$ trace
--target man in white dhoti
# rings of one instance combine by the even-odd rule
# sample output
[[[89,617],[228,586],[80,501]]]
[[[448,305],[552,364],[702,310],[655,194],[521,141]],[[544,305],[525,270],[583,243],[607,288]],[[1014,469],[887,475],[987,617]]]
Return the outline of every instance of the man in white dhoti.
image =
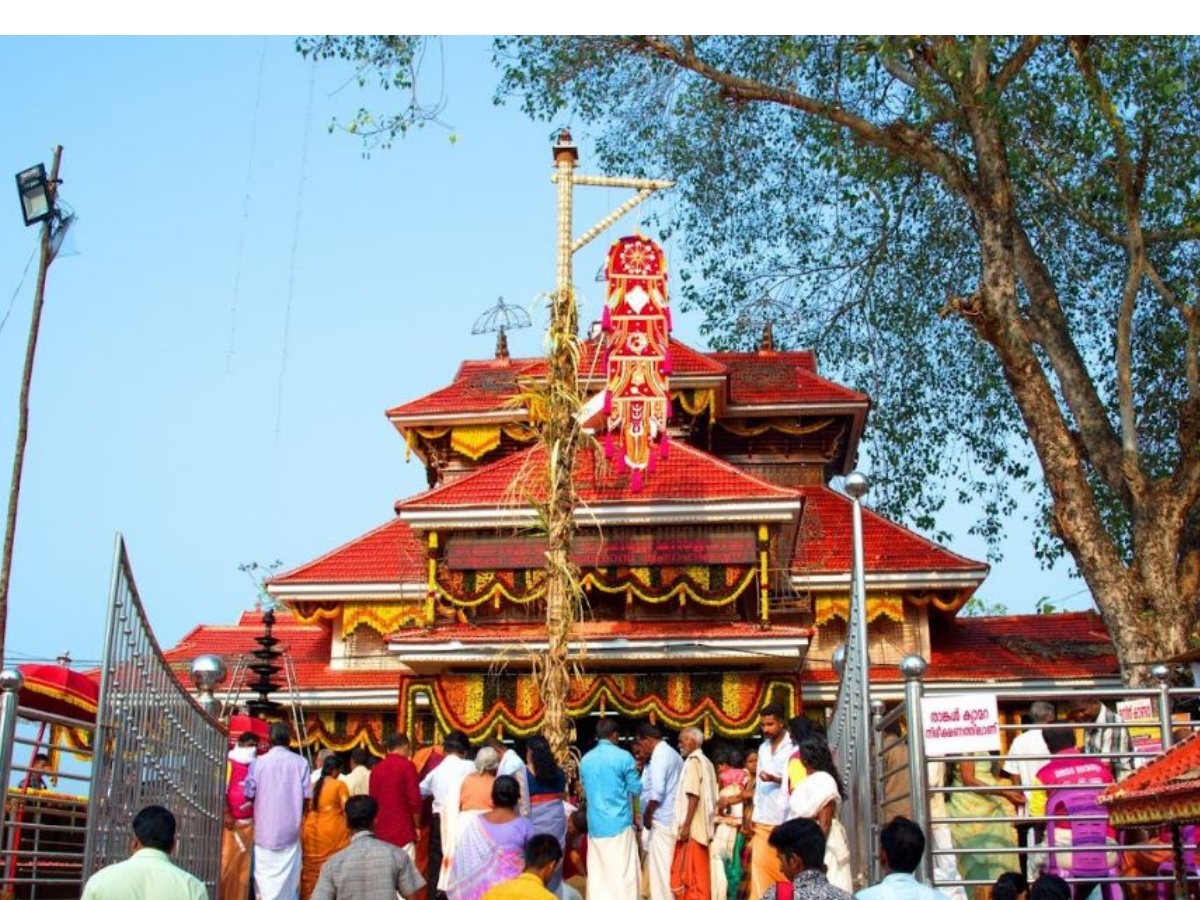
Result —
[[[615,718],[601,718],[596,729],[597,745],[581,759],[580,772],[587,804],[588,841],[587,864],[589,884],[603,885],[605,896],[622,899],[639,897],[639,863],[637,845],[633,824],[632,798],[641,794],[642,786],[632,755],[618,746],[619,729]]]
[[[300,831],[305,799],[311,796],[312,788],[308,765],[304,758],[290,749],[290,728],[284,721],[271,724],[269,734],[270,750],[252,761],[243,785],[244,795],[253,802],[255,827],[254,832],[254,879],[259,900],[293,900],[298,895],[302,860],[300,842]]]

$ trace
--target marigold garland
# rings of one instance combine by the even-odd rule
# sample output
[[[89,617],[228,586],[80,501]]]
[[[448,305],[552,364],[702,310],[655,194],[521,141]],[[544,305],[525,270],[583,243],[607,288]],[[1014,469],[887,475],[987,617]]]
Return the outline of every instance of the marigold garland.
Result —
[[[322,621],[332,621],[340,615],[342,608],[342,603],[338,601],[292,601],[288,603],[288,607],[292,612],[296,622],[302,624],[316,624]]]
[[[721,428],[733,434],[743,437],[752,437],[759,436],[769,431],[794,436],[802,436],[820,432],[836,421],[833,417],[818,420],[808,425],[795,424],[786,419],[771,420],[761,424],[751,426],[738,424],[732,420],[723,420],[720,424]]]
[[[696,725],[729,737],[746,737],[758,726],[758,711],[769,701],[781,701],[794,712],[797,694],[795,681],[751,673],[724,673],[710,676],[681,673],[661,675],[585,675],[573,677],[566,703],[568,713],[573,719],[597,711],[637,718],[652,718],[673,730]],[[402,681],[399,718],[410,732],[415,726],[419,696],[423,694],[442,732],[461,730],[474,740],[499,730],[512,737],[526,737],[540,730],[542,709],[531,676],[476,673],[441,676],[435,679],[406,679]],[[645,691],[647,681],[662,681],[662,692]]]
[[[500,446],[501,438],[501,429],[497,426],[459,426],[452,429],[451,436],[451,450],[460,454],[476,462],[490,452]]]
[[[682,410],[691,416],[696,417],[707,411],[711,415],[715,413],[715,391],[711,389],[690,389],[671,391],[671,398],[678,401]]]
[[[388,636],[407,626],[419,627],[426,624],[424,606],[424,599],[394,603],[349,602],[343,606],[342,637],[348,637],[361,625],[366,625],[381,636]]]
[[[374,755],[382,757],[387,753],[386,745],[387,740],[395,730],[394,724],[389,725],[390,716],[376,711],[326,714],[322,712],[309,712],[306,717],[306,739],[302,746],[324,747],[340,753],[348,752],[362,746]]]
[[[715,607],[728,605],[737,599],[755,580],[759,570],[746,566],[691,566],[588,571],[580,580],[584,588],[610,594],[628,594],[646,603],[657,604],[677,600]],[[456,607],[469,609],[502,599],[515,604],[524,605],[543,599],[545,592],[545,576],[542,570],[511,572],[438,570],[433,588],[437,595]]]
[[[867,595],[867,620],[870,622],[882,617],[903,624],[904,620],[904,601],[902,595],[895,593],[878,593]],[[849,621],[849,597],[845,595],[817,595],[814,604],[814,621],[817,626],[821,626],[836,618]]]

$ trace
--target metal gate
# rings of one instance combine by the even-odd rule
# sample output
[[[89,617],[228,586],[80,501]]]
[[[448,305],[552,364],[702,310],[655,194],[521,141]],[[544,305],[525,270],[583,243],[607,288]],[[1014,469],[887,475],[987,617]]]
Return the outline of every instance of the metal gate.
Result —
[[[85,879],[98,868],[127,858],[133,814],[148,804],[161,804],[172,811],[178,823],[174,862],[206,883],[212,898],[217,896],[221,840],[226,736],[224,730],[176,680],[164,658],[143,611],[122,537],[117,537],[101,676],[83,874]]]

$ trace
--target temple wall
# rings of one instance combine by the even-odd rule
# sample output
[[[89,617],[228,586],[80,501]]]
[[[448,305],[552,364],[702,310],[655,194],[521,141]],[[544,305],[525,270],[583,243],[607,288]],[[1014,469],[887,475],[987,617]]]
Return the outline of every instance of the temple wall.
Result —
[[[827,480],[825,474],[826,464],[822,462],[754,462],[739,458],[736,463],[747,473],[779,486],[792,488],[804,486],[824,486]]]
[[[394,669],[400,671],[406,670],[394,654],[389,652],[384,637],[366,624],[358,626],[353,632],[344,639],[345,652],[344,661],[344,669]]]
[[[916,652],[928,659],[930,651],[926,608],[905,604],[903,608],[903,622],[896,621],[886,616],[878,616],[868,624],[868,638],[871,662],[875,665],[896,665],[908,654]],[[847,625],[842,618],[833,618],[815,628],[807,656],[816,664],[822,665],[831,659],[835,648],[846,641]]]

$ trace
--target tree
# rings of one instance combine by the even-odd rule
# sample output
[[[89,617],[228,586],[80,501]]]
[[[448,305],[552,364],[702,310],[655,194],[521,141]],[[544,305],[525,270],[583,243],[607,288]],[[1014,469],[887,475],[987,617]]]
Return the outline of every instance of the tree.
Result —
[[[784,38],[649,36],[606,38],[513,38],[499,42],[503,94],[519,97],[530,114],[551,118],[568,110],[597,127],[603,163],[625,171],[656,171],[678,179],[682,200],[662,224],[680,235],[693,279],[683,278],[686,301],[703,310],[714,341],[737,326],[740,309],[764,295],[791,305],[794,321],[777,323],[776,334],[814,345],[845,380],[872,393],[877,403],[869,449],[887,509],[929,528],[950,484],[981,513],[976,529],[995,541],[1022,488],[1042,491],[1046,530],[1038,551],[1047,559],[1066,551],[1089,587],[1110,631],[1127,681],[1144,680],[1147,662],[1183,651],[1197,638],[1200,579],[1200,327],[1196,266],[1200,237],[1200,146],[1194,125],[1200,93],[1200,42],[1186,38]]]
[[[267,583],[278,571],[282,566],[282,562],[277,559],[268,564],[262,564],[256,561],[239,564],[237,569],[245,574],[255,588],[255,611],[279,609],[279,605],[266,588]]]
[[[744,310],[766,298],[793,313],[774,322],[777,341],[814,346],[836,377],[873,395],[876,405],[867,445],[882,510],[929,530],[951,491],[980,513],[974,529],[996,543],[1022,491],[1035,491],[1044,505],[1038,552],[1046,560],[1068,553],[1087,584],[1112,635],[1126,681],[1144,680],[1148,662],[1186,650],[1200,619],[1200,325],[1195,267],[1200,238],[1199,41],[1187,38],[1054,37],[513,37],[496,42],[502,97],[517,97],[529,114],[551,120],[568,112],[594,128],[600,162],[611,170],[676,178],[675,204],[657,224],[683,248],[680,285],[685,305],[703,310],[706,330],[716,345],[747,343]]]

